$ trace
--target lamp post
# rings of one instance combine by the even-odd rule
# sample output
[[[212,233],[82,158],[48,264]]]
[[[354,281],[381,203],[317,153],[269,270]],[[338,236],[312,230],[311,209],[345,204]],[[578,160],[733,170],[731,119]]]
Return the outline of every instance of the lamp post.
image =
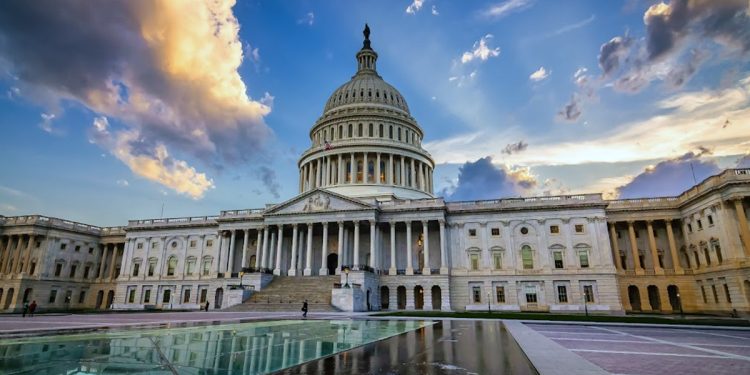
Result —
[[[240,285],[239,285],[242,290],[243,287],[243,280],[244,272],[242,271],[239,272],[240,281]]]
[[[684,319],[684,315],[683,306],[682,306],[680,293],[678,292],[676,295],[677,298],[680,311],[680,315],[682,319]]]
[[[350,288],[348,281],[349,274],[350,270],[349,267],[345,267],[344,270],[344,272],[346,276],[345,288]]]
[[[491,309],[490,298],[491,294],[488,290],[487,295],[488,312],[488,314],[491,314]]]

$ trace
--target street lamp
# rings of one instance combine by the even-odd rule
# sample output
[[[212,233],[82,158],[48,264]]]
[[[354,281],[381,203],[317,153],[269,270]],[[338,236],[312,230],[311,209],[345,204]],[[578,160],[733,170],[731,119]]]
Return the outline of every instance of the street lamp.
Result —
[[[239,285],[242,290],[243,286],[244,285],[242,285],[244,273],[245,272],[241,271],[239,273],[240,281],[240,285]]]
[[[677,298],[680,311],[680,315],[682,319],[684,319],[684,315],[683,306],[682,306],[680,293],[678,292],[676,295]]]
[[[348,281],[349,275],[350,270],[349,267],[345,267],[344,270],[344,272],[346,276],[345,288],[350,288]]]

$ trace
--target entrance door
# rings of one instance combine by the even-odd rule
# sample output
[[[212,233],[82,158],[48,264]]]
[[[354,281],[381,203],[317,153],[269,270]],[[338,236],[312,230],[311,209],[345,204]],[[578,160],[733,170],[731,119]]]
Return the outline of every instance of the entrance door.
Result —
[[[216,309],[217,309],[221,308],[223,300],[223,288],[218,288],[216,291],[215,297],[215,301],[214,305]]]
[[[381,309],[386,311],[389,307],[389,288],[386,286],[381,286],[380,292],[381,302]]]
[[[433,310],[440,310],[442,305],[442,303],[441,288],[436,285],[431,288],[432,302],[432,306]]]
[[[628,287],[628,297],[633,311],[641,311],[642,309],[639,290],[637,286],[632,285]]]
[[[415,286],[414,291],[415,309],[419,310],[423,309],[424,303],[424,295],[423,288],[420,286]]]
[[[332,253],[327,256],[327,262],[328,274],[331,275],[335,275],[335,271],[338,266],[338,255],[334,253]]]
[[[404,310],[406,307],[406,288],[403,286],[399,286],[397,289],[397,309],[400,310]]]

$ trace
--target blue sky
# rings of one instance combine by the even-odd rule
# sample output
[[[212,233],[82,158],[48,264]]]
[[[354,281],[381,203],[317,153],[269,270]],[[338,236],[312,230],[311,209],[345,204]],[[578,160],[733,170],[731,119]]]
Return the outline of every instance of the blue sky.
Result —
[[[747,1],[531,1],[342,1],[246,1],[235,4],[115,2],[107,8],[67,1],[4,2],[0,7],[0,121],[3,133],[0,170],[0,215],[42,214],[102,225],[123,225],[129,219],[165,216],[215,215],[219,210],[257,207],[291,198],[297,191],[297,156],[309,146],[308,130],[318,117],[329,94],[353,75],[364,23],[368,22],[381,76],[401,91],[426,134],[424,145],[436,161],[435,186],[447,199],[457,200],[528,195],[604,192],[608,197],[675,195],[692,184],[694,171],[698,180],[723,169],[749,165],[747,154],[750,149],[750,26]]]

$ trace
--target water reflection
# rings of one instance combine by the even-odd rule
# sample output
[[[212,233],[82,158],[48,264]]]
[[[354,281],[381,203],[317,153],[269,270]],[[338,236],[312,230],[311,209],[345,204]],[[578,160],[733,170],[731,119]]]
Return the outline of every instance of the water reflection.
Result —
[[[315,359],[348,350],[354,347],[429,325],[429,322],[413,321],[310,321],[260,322],[180,328],[53,336],[35,338],[4,340],[0,345],[0,374],[107,374],[111,373],[218,374],[258,374],[269,373]]]

